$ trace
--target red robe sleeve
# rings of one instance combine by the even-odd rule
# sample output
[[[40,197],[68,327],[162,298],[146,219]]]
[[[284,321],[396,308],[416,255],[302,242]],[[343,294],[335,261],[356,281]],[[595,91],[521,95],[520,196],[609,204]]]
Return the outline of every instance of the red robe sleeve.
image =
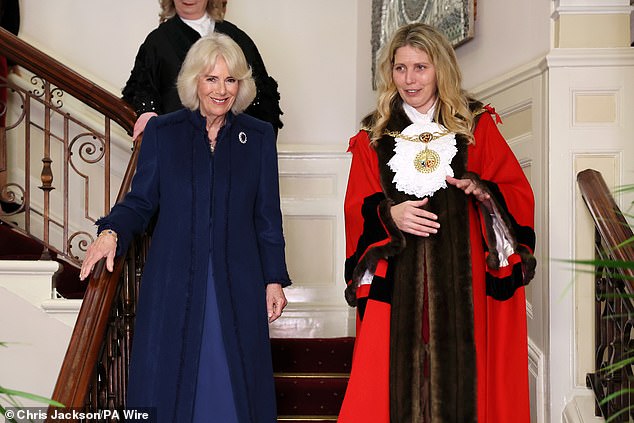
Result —
[[[520,164],[489,113],[482,113],[474,132],[475,144],[469,147],[467,170],[478,175],[482,184],[488,189],[504,223],[509,229],[513,239],[513,254],[509,257],[507,266],[495,266],[491,259],[495,243],[487,233],[490,229],[491,219],[487,211],[474,199],[475,207],[470,208],[474,318],[474,335],[476,343],[478,415],[478,421],[529,423],[530,419],[527,334],[525,285],[534,276],[535,260],[532,254],[535,246],[533,192]]]
[[[365,131],[361,131],[349,140],[349,145],[348,152],[352,153],[352,158],[347,187],[344,205],[346,238],[346,257],[352,256],[356,251],[359,239],[363,231],[362,206],[366,198],[382,191],[379,179],[378,170],[378,161],[376,153],[371,149],[369,135]]]
[[[345,280],[348,286],[345,297],[352,306],[356,301],[356,280],[353,284],[354,271],[365,252],[372,244],[388,237],[380,222],[377,209],[380,202],[385,199],[379,180],[378,169],[378,160],[375,152],[371,146],[367,131],[361,131],[350,139],[348,152],[352,153],[352,158],[344,204],[346,244]]]
[[[529,183],[519,163],[508,144],[503,137],[489,113],[482,113],[474,132],[475,143],[469,150],[467,170],[475,174],[490,193],[498,213],[497,218],[502,219],[504,227],[508,228],[513,252],[508,258],[508,263],[500,266],[496,242],[496,235],[492,229],[492,219],[486,208],[480,207],[482,230],[488,249],[485,253],[487,277],[487,294],[499,300],[509,299],[519,286],[526,285],[534,276],[536,262],[533,256],[535,245],[534,222],[534,196]]]

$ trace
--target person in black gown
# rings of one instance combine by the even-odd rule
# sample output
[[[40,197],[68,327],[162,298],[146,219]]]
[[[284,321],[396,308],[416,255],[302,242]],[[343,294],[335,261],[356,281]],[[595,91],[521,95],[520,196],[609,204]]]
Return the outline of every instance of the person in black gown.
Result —
[[[280,117],[282,113],[279,103],[280,99],[277,82],[268,74],[263,60],[253,40],[243,31],[231,22],[224,20],[226,0],[161,0],[160,25],[148,35],[138,51],[131,74],[122,92],[124,100],[132,106],[137,114],[133,137],[134,139],[142,132],[148,119],[154,115],[172,112],[182,107],[176,88],[176,77],[189,48],[200,38],[213,32],[226,34],[240,46],[253,73],[257,89],[256,97],[244,112],[254,117],[271,123],[276,133],[283,126]]]

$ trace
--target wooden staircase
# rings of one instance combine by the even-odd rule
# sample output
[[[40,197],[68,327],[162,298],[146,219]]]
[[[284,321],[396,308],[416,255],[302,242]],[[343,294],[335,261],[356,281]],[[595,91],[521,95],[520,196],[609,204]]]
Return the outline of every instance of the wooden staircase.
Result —
[[[278,422],[292,423],[301,422],[336,422],[346,389],[351,367],[354,338],[290,339],[280,338],[272,340],[272,353],[275,378],[278,414]]]

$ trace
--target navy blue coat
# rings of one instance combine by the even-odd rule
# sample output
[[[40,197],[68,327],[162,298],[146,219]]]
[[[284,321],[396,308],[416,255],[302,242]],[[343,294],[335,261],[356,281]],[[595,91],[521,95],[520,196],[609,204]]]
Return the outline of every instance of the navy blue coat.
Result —
[[[143,276],[136,320],[128,390],[128,407],[157,407],[158,422],[191,422],[195,392],[205,304],[208,265],[211,251],[222,330],[240,422],[276,422],[276,412],[265,295],[265,284],[273,282],[290,285],[285,261],[275,138],[272,126],[245,114],[228,114],[226,124],[220,131],[214,155],[210,152],[204,119],[198,111],[182,110],[152,118],[145,129],[137,169],[130,192],[107,216],[99,221],[99,231],[110,227],[119,234],[119,254],[123,253],[134,235],[142,232],[158,210],[158,216]]]

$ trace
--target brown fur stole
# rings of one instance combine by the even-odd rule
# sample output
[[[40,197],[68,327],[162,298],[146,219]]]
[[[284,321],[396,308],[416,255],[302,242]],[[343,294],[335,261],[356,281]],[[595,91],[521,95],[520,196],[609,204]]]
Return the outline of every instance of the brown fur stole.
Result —
[[[389,259],[394,275],[391,314],[390,366],[390,394],[391,422],[396,423],[410,422],[415,423],[460,423],[477,422],[476,391],[476,372],[469,228],[467,197],[460,189],[450,186],[436,192],[430,199],[427,209],[438,215],[439,233],[426,238],[405,234],[405,242],[401,247],[402,251]],[[394,138],[385,135],[375,145],[379,161],[381,183],[388,203],[399,203],[416,198],[396,190],[392,182],[394,174],[387,165],[394,152]],[[467,154],[467,140],[457,135],[458,152],[451,163],[457,179],[466,172]],[[411,123],[399,106],[388,126],[388,130],[401,131]],[[387,228],[395,228],[388,207],[381,207],[383,222],[389,222]],[[429,343],[425,343],[422,334],[424,315],[428,318],[430,333]],[[422,309],[425,290],[428,296],[428,310]],[[400,234],[391,234],[393,238],[401,238]]]

